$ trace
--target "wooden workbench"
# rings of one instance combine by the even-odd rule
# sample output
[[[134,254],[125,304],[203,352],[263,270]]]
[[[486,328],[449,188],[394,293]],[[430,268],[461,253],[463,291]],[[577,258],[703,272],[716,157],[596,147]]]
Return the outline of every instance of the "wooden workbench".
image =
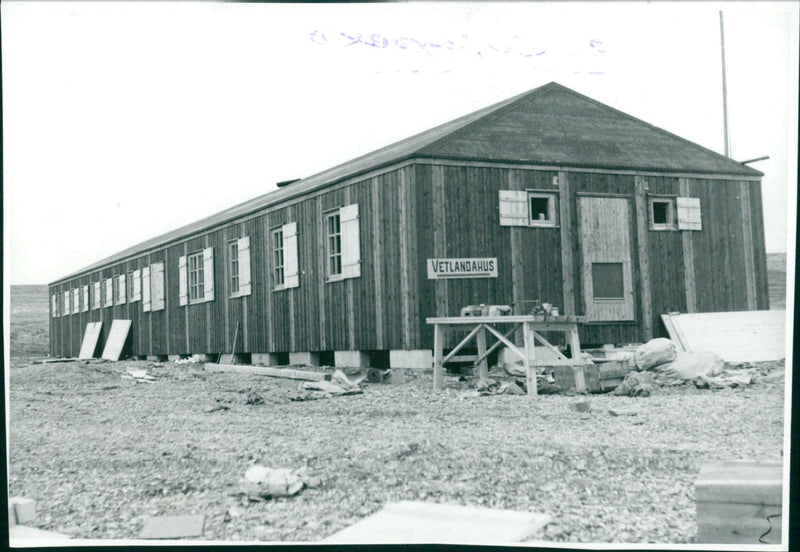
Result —
[[[478,354],[473,364],[479,368],[479,376],[488,377],[487,356],[502,343],[521,358],[526,371],[528,396],[537,395],[536,367],[544,364],[537,364],[535,356],[535,344],[537,340],[557,354],[558,360],[548,360],[546,366],[569,365],[576,369],[576,391],[581,392],[586,389],[582,371],[583,361],[580,356],[580,344],[578,334],[578,324],[585,321],[585,317],[574,316],[513,315],[509,316],[476,316],[427,318],[425,323],[434,325],[434,390],[441,390],[444,367],[445,363],[454,357],[456,353],[472,340],[476,339]],[[564,332],[571,350],[572,358],[566,357],[537,332]],[[444,342],[444,333],[450,330],[469,331],[468,335],[445,356],[443,352]],[[524,346],[521,351],[508,337],[521,327],[524,338]],[[497,342],[487,349],[486,344],[486,332],[497,338]],[[495,326],[509,326],[502,334]]]

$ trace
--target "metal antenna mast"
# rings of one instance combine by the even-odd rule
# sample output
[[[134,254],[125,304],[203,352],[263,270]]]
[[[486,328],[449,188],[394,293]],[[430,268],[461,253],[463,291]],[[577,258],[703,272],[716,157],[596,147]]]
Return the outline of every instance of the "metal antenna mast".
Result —
[[[722,81],[723,103],[724,138],[724,153],[726,157],[730,157],[730,140],[728,126],[727,101],[726,71],[724,37],[724,31],[723,12],[719,10],[721,46],[722,66]]]

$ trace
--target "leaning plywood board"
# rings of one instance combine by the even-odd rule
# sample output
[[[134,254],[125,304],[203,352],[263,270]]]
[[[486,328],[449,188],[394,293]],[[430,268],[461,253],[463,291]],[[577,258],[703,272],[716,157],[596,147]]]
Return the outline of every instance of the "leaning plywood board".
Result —
[[[662,319],[671,339],[675,340],[686,352],[711,351],[718,354],[727,362],[751,362],[777,360],[786,357],[785,330],[785,310],[775,311],[749,311],[683,314],[662,314]]]
[[[102,356],[103,359],[111,360],[115,361],[119,360],[121,354],[131,326],[131,320],[113,320],[109,334]]]
[[[102,326],[102,321],[92,322],[87,323],[83,340],[79,354],[79,359],[88,359],[93,358],[96,350],[99,337]]]
[[[382,510],[323,540],[323,543],[369,544],[410,543],[482,544],[520,542],[531,537],[551,520],[549,515],[520,511],[491,509],[456,505],[403,501],[386,505]]]

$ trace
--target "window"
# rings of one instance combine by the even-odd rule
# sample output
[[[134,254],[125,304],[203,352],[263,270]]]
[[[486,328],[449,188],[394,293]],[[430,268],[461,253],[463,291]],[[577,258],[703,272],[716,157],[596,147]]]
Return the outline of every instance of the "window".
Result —
[[[82,303],[82,311],[84,312],[89,311],[89,284],[82,286],[82,294],[83,298]]]
[[[658,198],[654,197],[649,197],[650,227],[651,230],[673,230],[677,228],[676,224],[675,209],[675,199],[671,197]]]
[[[76,314],[80,312],[80,292],[79,288],[74,288],[72,292],[72,314]]]
[[[178,302],[180,306],[185,306],[191,303],[196,303],[214,300],[214,261],[213,248],[210,247],[192,254],[179,257],[178,262]],[[161,280],[163,276],[156,278],[156,264],[151,266],[151,277],[154,287],[157,280]],[[240,278],[240,289],[242,286],[242,259],[240,254],[239,274]],[[151,299],[156,300],[156,290],[153,286]],[[154,302],[152,310],[157,310]],[[240,241],[239,253],[242,250]]]
[[[64,293],[63,291],[63,299],[64,307],[62,312],[62,316],[69,315],[70,313],[70,295],[69,291],[65,291]]]
[[[284,286],[285,282],[284,277],[284,252],[283,231],[283,227],[281,227],[272,231],[273,266],[273,287],[277,288]]]
[[[239,251],[238,240],[233,240],[228,243],[229,263],[229,276],[228,280],[229,286],[229,293],[233,295],[239,293]]]
[[[556,227],[558,223],[558,193],[554,192],[534,190],[529,191],[521,190],[499,190],[498,197],[499,222],[500,226],[545,227]]]
[[[135,291],[134,280],[135,280],[133,271],[129,271],[127,276],[128,296],[130,302],[133,302],[135,298]]]
[[[326,225],[327,233],[327,238],[326,242],[327,250],[327,275],[330,277],[341,275],[342,271],[341,256],[341,234],[340,215],[339,210],[327,215],[327,221]]]
[[[624,299],[623,267],[623,263],[592,263],[592,279],[593,295],[595,299]]]
[[[52,297],[52,316],[53,318],[58,317],[58,299],[57,294],[53,294]]]
[[[528,195],[529,207],[529,217],[531,226],[556,226],[556,193],[550,193],[530,192]]]
[[[203,253],[199,252],[188,256],[188,288],[190,301],[199,301],[204,299],[204,280],[205,282],[204,270]]]

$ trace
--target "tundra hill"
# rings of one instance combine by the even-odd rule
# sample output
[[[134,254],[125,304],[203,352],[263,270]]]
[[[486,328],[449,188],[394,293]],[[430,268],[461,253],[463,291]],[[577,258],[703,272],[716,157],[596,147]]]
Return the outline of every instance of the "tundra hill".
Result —
[[[10,356],[15,357],[26,357],[46,356],[49,352],[49,318],[48,287],[44,285],[19,285],[10,287]]]

